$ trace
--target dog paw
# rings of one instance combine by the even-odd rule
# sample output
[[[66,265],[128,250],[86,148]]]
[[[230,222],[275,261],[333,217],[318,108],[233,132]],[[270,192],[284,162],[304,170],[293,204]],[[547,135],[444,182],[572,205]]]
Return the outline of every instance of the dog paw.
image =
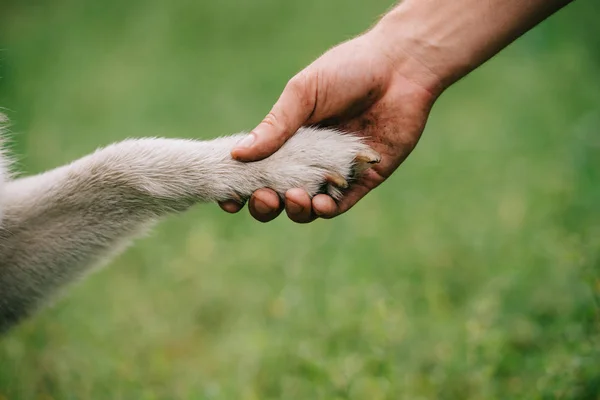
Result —
[[[327,194],[338,200],[343,196],[343,192],[361,175],[375,164],[379,163],[381,159],[380,155],[365,143],[361,137],[352,134],[344,133],[330,129],[302,128],[284,144],[280,150],[264,161],[264,172],[270,188],[282,195],[291,188],[303,188],[312,196],[321,193]]]

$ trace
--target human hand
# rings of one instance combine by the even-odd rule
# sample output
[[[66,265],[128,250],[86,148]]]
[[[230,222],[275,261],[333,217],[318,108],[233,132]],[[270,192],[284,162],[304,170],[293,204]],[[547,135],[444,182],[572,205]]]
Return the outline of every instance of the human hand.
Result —
[[[439,83],[418,61],[407,56],[401,59],[389,56],[381,36],[373,31],[330,50],[289,81],[281,96],[269,114],[231,153],[234,158],[243,161],[255,161],[267,157],[273,153],[303,125],[315,125],[333,127],[365,136],[368,144],[382,155],[382,160],[351,186],[339,202],[326,195],[318,195],[311,199],[303,189],[290,189],[285,196],[285,209],[289,218],[298,223],[311,222],[317,217],[332,218],[348,210],[364,196],[390,176],[415,147],[422,133],[430,110],[439,92]],[[269,222],[281,213],[284,206],[274,191],[266,188],[255,192],[249,201],[250,213],[260,222]],[[237,212],[244,206],[232,201],[219,204],[226,212]]]
[[[345,212],[370,191],[391,175],[417,144],[433,103],[443,90],[472,71],[521,35],[573,0],[532,0],[524,4],[519,0],[488,0],[430,1],[404,0],[380,20],[372,30],[327,52],[292,79],[271,111],[258,127],[232,151],[232,157],[242,161],[254,161],[268,156],[274,152],[303,125],[318,124],[363,134],[371,146],[382,155],[382,161],[355,183],[338,203],[323,194],[312,199],[301,189],[290,189],[285,195],[285,208],[289,217],[296,222],[310,222],[317,217],[330,218]],[[260,189],[250,199],[249,210],[258,221],[269,222],[282,211],[281,202],[272,190]],[[220,204],[228,212],[238,212],[243,206],[231,201]]]

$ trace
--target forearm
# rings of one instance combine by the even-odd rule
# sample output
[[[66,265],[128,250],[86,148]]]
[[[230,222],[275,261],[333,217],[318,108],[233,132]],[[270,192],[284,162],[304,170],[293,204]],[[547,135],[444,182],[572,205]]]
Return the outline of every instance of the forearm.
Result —
[[[517,38],[572,1],[566,0],[405,0],[388,14],[383,17],[370,33],[376,37],[384,50],[397,64],[399,69],[425,88],[437,94],[495,55]]]

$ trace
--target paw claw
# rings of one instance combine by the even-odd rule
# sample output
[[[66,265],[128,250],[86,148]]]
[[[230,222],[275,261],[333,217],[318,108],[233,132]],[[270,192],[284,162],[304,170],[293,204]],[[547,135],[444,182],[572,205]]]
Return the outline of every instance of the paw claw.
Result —
[[[348,183],[344,177],[340,174],[336,172],[330,172],[332,173],[328,173],[325,177],[326,181],[335,186],[339,188],[340,188],[344,189],[348,187]]]
[[[381,157],[379,153],[374,150],[370,148],[368,148],[358,153],[356,157],[355,156],[355,161],[359,163],[373,164],[377,164],[381,161]]]
[[[381,157],[379,153],[374,150],[370,148],[366,148],[357,154],[354,159],[354,175],[357,176],[361,174],[365,171],[369,169],[375,164],[379,163],[381,161]]]

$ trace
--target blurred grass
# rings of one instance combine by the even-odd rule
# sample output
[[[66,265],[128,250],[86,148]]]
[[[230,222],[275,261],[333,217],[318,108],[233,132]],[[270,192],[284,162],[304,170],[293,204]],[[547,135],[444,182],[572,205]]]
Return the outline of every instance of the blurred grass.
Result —
[[[299,227],[283,218],[264,226],[244,214],[229,217],[213,206],[200,207],[182,216],[171,218],[106,268],[70,291],[63,299],[0,340],[0,399],[506,399],[600,399],[600,28],[596,21],[600,8],[593,0],[576,2],[451,89],[437,104],[419,148],[391,180],[342,218]],[[366,29],[392,2],[239,0],[222,2],[175,1],[5,0],[0,6],[0,101],[13,121],[13,142],[22,172],[33,173],[65,163],[107,143],[128,137],[148,135],[206,138],[251,128],[268,110],[289,77],[329,47]]]

